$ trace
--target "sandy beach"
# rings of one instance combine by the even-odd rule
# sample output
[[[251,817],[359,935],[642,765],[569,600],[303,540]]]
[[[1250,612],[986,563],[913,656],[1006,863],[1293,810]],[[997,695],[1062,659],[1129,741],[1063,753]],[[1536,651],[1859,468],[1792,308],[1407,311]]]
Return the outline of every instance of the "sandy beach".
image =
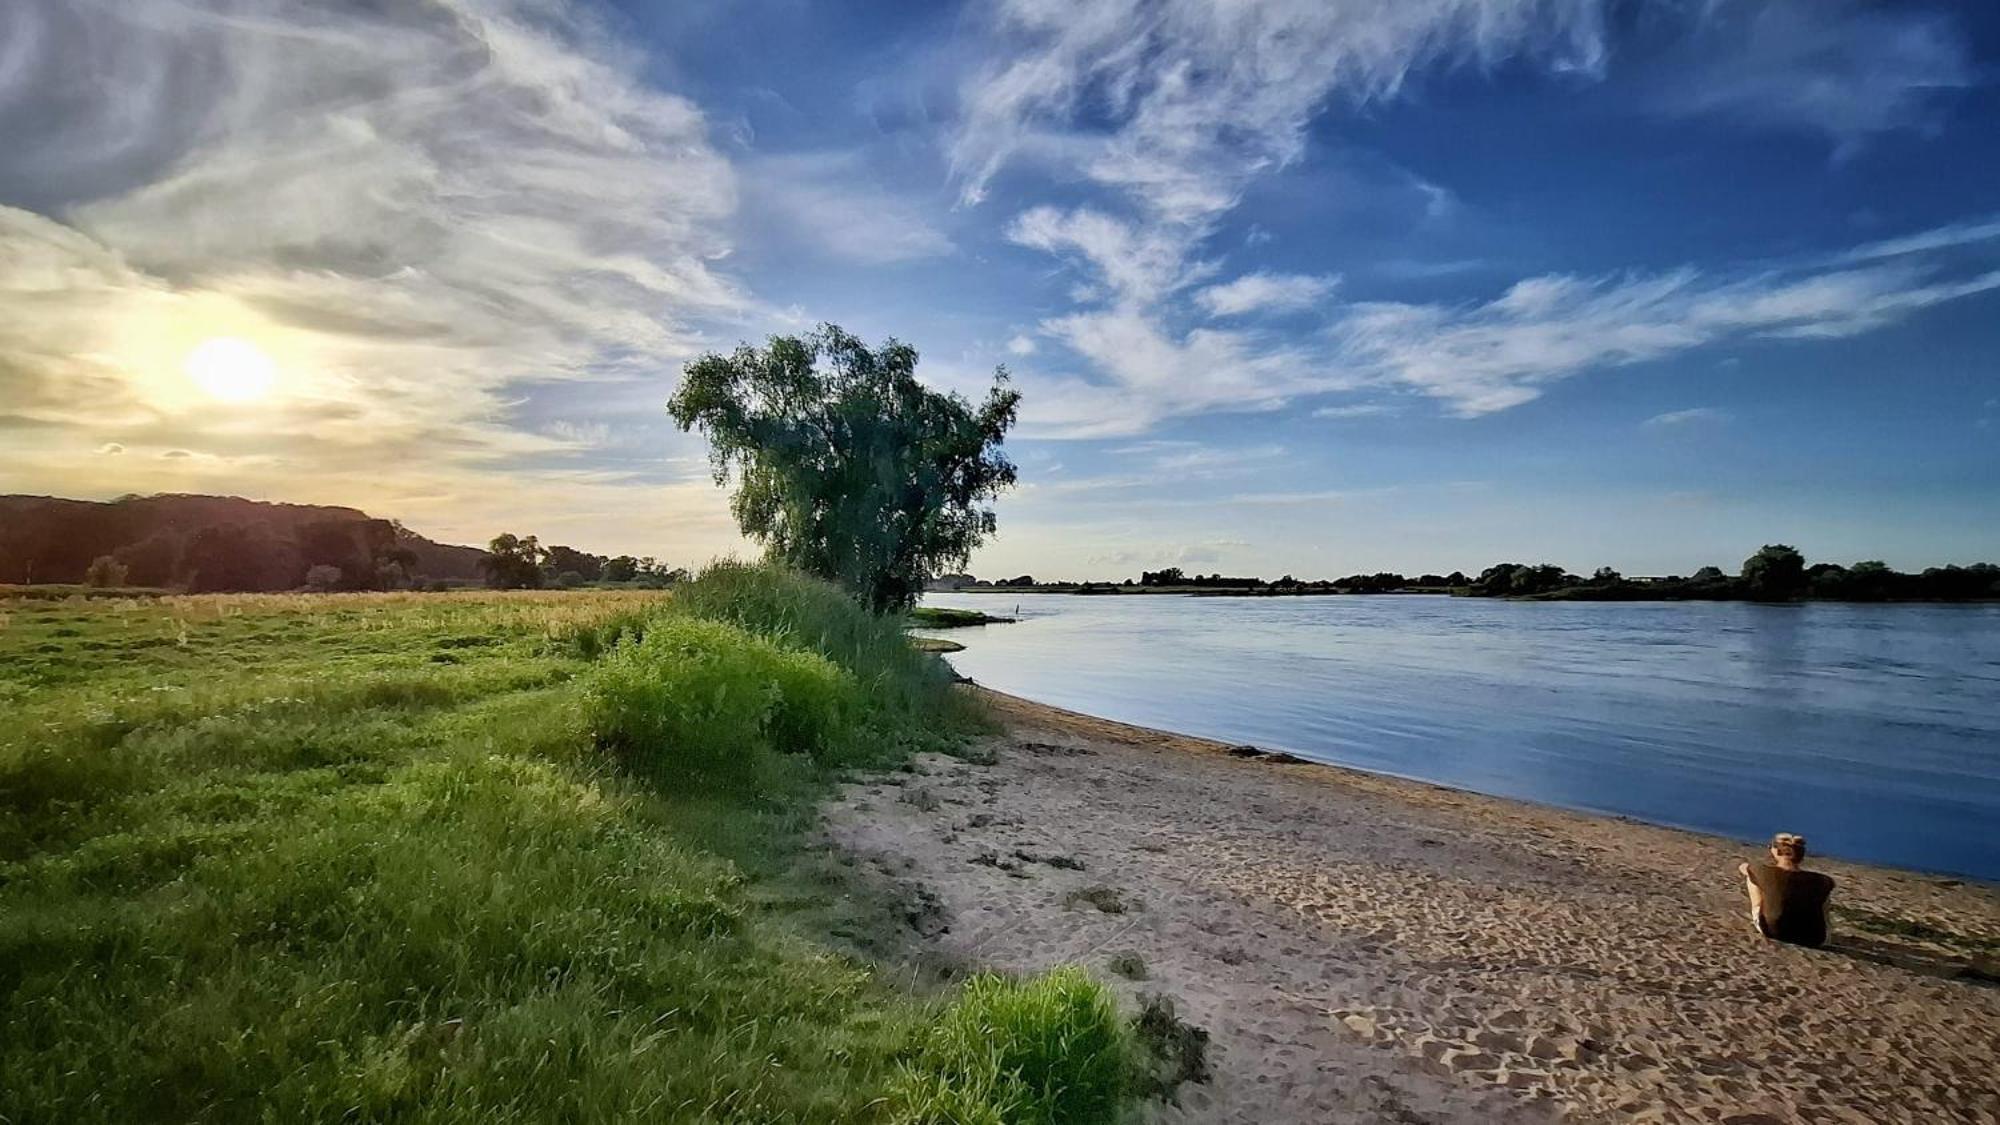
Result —
[[[963,964],[1024,971],[1078,961],[1137,998],[1170,995],[1183,1019],[1209,1032],[1212,1078],[1149,1112],[1160,1122],[2000,1122],[2000,992],[1991,978],[2000,944],[2000,893],[1988,885],[1813,859],[1839,881],[1833,945],[1817,952],[1766,943],[1751,931],[1735,866],[1758,850],[1735,841],[1457,792],[1104,721],[985,692],[1004,726],[983,748],[991,764],[931,755],[916,772],[849,786],[825,810],[829,842],[928,909],[913,941]]]

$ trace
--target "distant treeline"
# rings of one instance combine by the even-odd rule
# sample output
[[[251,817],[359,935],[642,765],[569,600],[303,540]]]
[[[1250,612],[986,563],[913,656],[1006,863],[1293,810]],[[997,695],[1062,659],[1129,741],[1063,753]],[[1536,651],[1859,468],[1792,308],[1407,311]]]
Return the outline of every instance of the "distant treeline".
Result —
[[[494,588],[507,589],[555,587],[573,588],[591,584],[625,584],[662,589],[689,576],[685,569],[667,567],[651,556],[603,556],[560,545],[543,548],[535,535],[521,537],[508,532],[493,539],[479,565],[486,584]]]
[[[1087,593],[1194,592],[1262,595],[1448,592],[1464,596],[1521,597],[1555,600],[1693,600],[1966,601],[2000,599],[2000,565],[1989,563],[1932,567],[1918,573],[1897,572],[1878,560],[1847,567],[1832,563],[1807,564],[1801,553],[1788,545],[1763,546],[1732,575],[1713,565],[1687,576],[1627,577],[1606,566],[1586,578],[1555,564],[1500,563],[1470,577],[1461,571],[1410,576],[1393,572],[1351,575],[1339,579],[1301,580],[1288,574],[1278,579],[1185,573],[1175,566],[1142,573],[1136,581],[1038,582],[1030,575],[990,583],[966,574],[941,575],[932,586],[941,589],[1011,588]]]
[[[1767,545],[1746,560],[1734,576],[1715,566],[1704,567],[1687,576],[1628,578],[1605,566],[1586,579],[1553,565],[1501,564],[1483,571],[1467,592],[1487,596],[1525,596],[1582,600],[1744,600],[1785,601],[1805,599],[1854,602],[1915,601],[1964,601],[2000,599],[2000,565],[1985,563],[1931,567],[1919,573],[1898,572],[1880,561],[1864,561],[1848,567],[1832,563],[1807,564],[1802,554],[1790,545]]]

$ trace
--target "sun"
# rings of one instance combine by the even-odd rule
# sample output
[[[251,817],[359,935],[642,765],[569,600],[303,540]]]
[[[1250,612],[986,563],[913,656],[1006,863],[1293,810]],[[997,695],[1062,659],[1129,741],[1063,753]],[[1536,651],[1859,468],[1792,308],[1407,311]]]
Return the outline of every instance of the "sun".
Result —
[[[235,337],[215,337],[203,341],[188,354],[183,364],[184,371],[195,384],[215,399],[232,403],[250,403],[266,397],[275,381],[276,367],[268,355],[251,342]]]

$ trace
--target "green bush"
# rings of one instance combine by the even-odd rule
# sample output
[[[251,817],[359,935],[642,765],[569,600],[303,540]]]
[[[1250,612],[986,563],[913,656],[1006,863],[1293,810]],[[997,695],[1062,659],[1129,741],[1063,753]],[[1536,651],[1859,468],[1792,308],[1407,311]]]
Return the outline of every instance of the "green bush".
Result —
[[[988,975],[969,980],[959,998],[941,1014],[915,1059],[900,1072],[894,1094],[894,1121],[934,1125],[1084,1125],[1118,1119],[1133,1071],[1131,1040],[1109,992],[1076,967],[1063,967],[1024,982]]]
[[[673,607],[686,615],[731,623],[785,647],[818,653],[853,676],[864,711],[856,718],[871,727],[878,745],[931,749],[947,749],[978,725],[974,712],[948,690],[953,678],[949,667],[933,655],[915,650],[905,632],[903,617],[870,613],[835,584],[773,566],[727,561],[711,564],[697,577],[674,587]]]
[[[731,622],[789,647],[812,650],[845,667],[862,681],[889,687],[905,698],[933,691],[948,683],[950,676],[937,661],[911,650],[899,616],[870,613],[837,585],[774,566],[725,561],[709,565],[697,577],[674,588],[673,603],[689,615]]]
[[[832,755],[847,742],[854,692],[852,680],[840,669],[816,654],[787,650],[725,622],[664,615],[647,626],[642,636],[623,641],[595,664],[585,686],[587,716],[599,743],[617,752],[630,769],[643,774],[674,776],[691,770],[712,777],[741,777],[755,771],[757,756],[771,750]]]

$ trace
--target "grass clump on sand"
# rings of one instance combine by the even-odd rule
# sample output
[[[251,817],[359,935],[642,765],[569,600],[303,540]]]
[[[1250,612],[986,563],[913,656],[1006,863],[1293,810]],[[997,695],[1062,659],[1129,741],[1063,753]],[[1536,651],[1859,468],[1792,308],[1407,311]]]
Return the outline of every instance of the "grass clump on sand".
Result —
[[[757,888],[796,853],[815,798],[836,770],[948,744],[970,725],[933,659],[886,643],[901,630],[792,575],[734,566],[688,584],[687,602],[648,592],[278,595],[0,601],[0,1040],[0,1120],[761,1121],[930,1120],[911,1074],[961,1007],[912,994],[816,941],[807,918]],[[1044,1060],[1059,1087],[1096,1083],[1097,1055]]]
[[[909,610],[907,616],[910,625],[923,628],[957,628],[999,623],[1013,623],[1015,619],[990,615],[980,611],[946,607],[919,606]]]
[[[1143,981],[1149,979],[1149,969],[1142,955],[1134,951],[1123,951],[1112,956],[1106,964],[1109,971],[1121,977],[1134,981]]]
[[[1076,968],[1063,968],[1024,982],[990,975],[973,978],[931,1030],[918,1055],[898,1076],[896,1121],[952,1123],[956,1125],[1055,1125],[1116,1120],[1133,1072],[1131,1035],[1106,991]]]
[[[1177,1102],[1179,1086],[1187,1083],[1206,1084],[1213,1078],[1206,1054],[1210,1037],[1206,1030],[1187,1023],[1178,1017],[1171,996],[1151,995],[1143,998],[1140,1012],[1132,1024],[1137,1056],[1145,1060],[1136,1082],[1139,1092],[1146,1097],[1159,1098]]]
[[[1123,914],[1137,908],[1137,903],[1128,899],[1116,888],[1106,885],[1095,885],[1071,891],[1065,898],[1066,905],[1073,908],[1081,904],[1088,905],[1105,914]]]

